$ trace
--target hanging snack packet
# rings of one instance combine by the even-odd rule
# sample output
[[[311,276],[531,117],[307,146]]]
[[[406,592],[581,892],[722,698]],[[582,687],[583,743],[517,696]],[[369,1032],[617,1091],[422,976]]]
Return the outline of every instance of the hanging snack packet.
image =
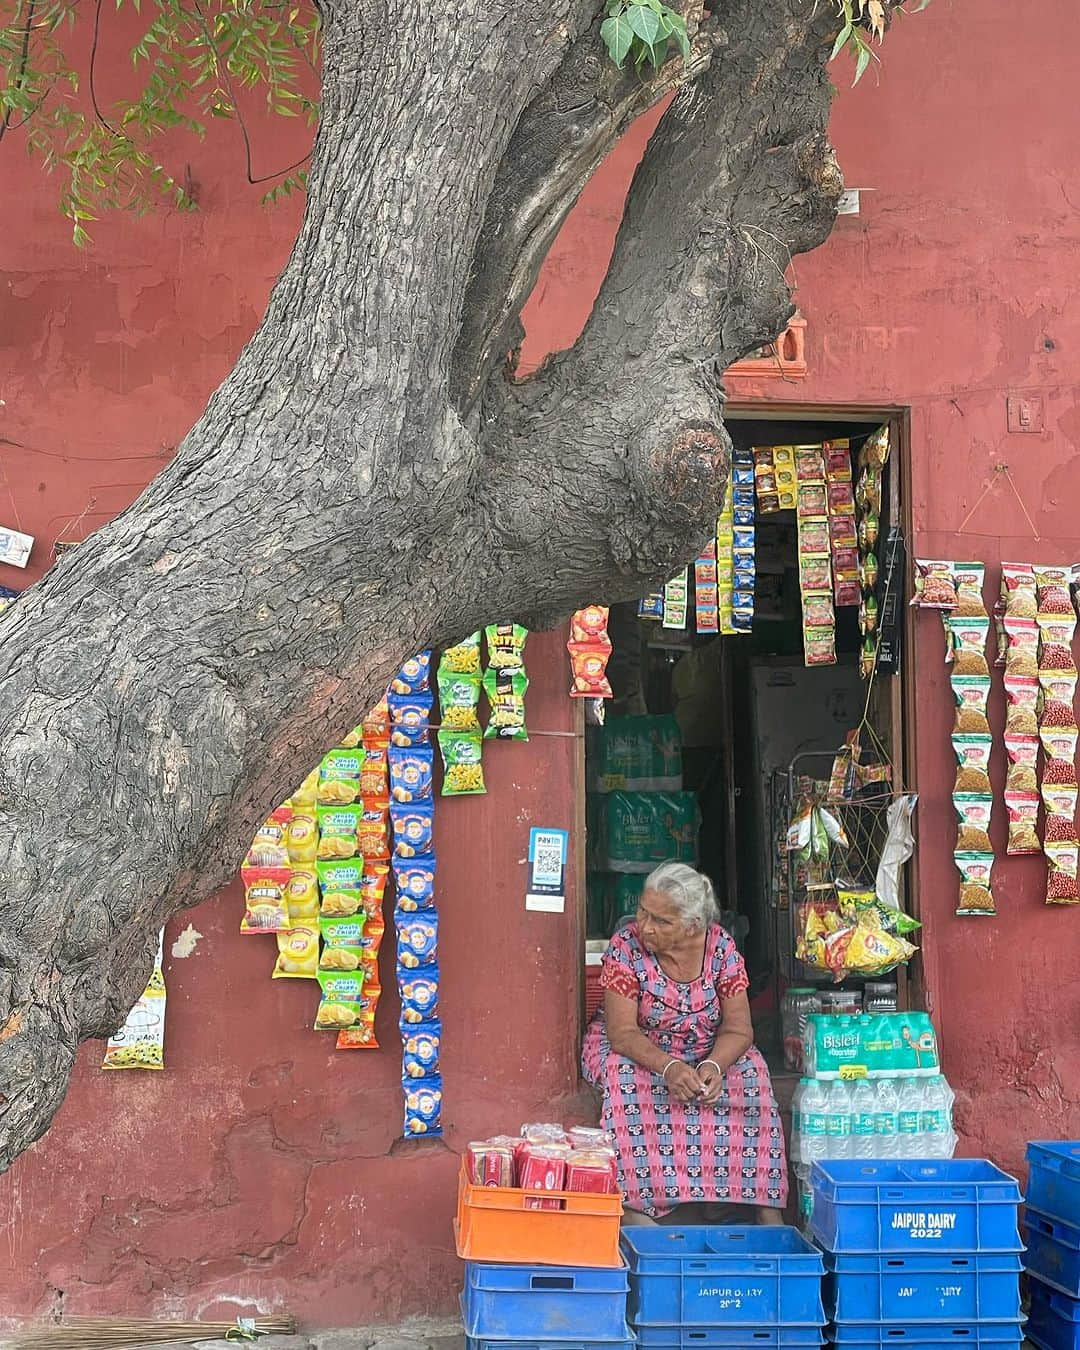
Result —
[[[286,832],[293,815],[293,808],[287,804],[278,807],[264,823],[254,837],[245,859],[245,865],[275,867],[288,865],[290,860],[286,843]]]
[[[396,857],[392,860],[398,909],[406,913],[434,909],[435,856],[430,855],[408,858]]]
[[[444,766],[443,782],[441,792],[443,796],[480,794],[486,793],[482,765],[482,741],[479,735],[448,730],[441,730],[437,733]]]
[[[297,978],[316,979],[319,954],[319,935],[317,926],[310,924],[297,926],[277,934],[278,957],[271,978]]]
[[[441,1078],[436,1076],[419,1080],[403,1079],[405,1102],[404,1132],[408,1136],[438,1137],[442,1135],[441,1114],[442,1088]]]
[[[360,795],[360,782],[365,753],[362,747],[350,749],[333,749],[321,761],[318,795],[318,805],[347,805],[355,803]]]
[[[422,967],[434,965],[437,960],[438,917],[434,910],[415,914],[399,913],[397,917],[398,965],[407,973]]]
[[[574,613],[571,619],[571,640],[583,642],[604,643],[610,642],[607,628],[609,612],[607,607],[596,605],[588,605]]]
[[[1037,830],[1039,799],[1037,792],[1011,791],[1007,789],[1005,793],[1005,803],[1008,816],[1008,835],[1007,854],[1011,856],[1039,853],[1042,849]]]
[[[437,965],[432,965],[414,973],[399,972],[399,989],[401,1000],[401,1018],[403,1033],[406,1024],[410,1026],[433,1021],[438,1014],[439,973]]]
[[[289,862],[294,866],[303,866],[313,864],[317,858],[319,838],[316,807],[294,808],[294,811],[286,829],[285,840]]]
[[[361,893],[362,908],[369,919],[381,916],[386,883],[390,868],[388,863],[365,860],[360,889]]]
[[[360,775],[360,795],[365,802],[372,799],[382,800],[387,798],[389,794],[388,763],[388,749],[384,746],[376,746],[366,751]]]
[[[324,917],[320,919],[319,926],[322,939],[322,948],[318,963],[319,970],[354,972],[360,969],[362,964],[362,949],[361,940],[364,932],[365,916],[361,910],[356,915],[347,917]]]
[[[340,806],[318,806],[317,811],[319,830],[319,840],[317,856],[318,860],[347,859],[358,855],[358,830],[363,807],[357,805]]]
[[[479,674],[465,675],[444,672],[440,670],[437,679],[439,691],[440,721],[444,728],[461,731],[480,733],[478,709],[481,682]]]
[[[911,603],[921,608],[930,608],[952,610],[957,606],[957,594],[952,572],[952,564],[947,561],[915,559],[915,592]]]
[[[433,697],[432,692],[428,689],[417,693],[399,694],[391,693],[388,697],[391,719],[390,743],[392,747],[427,745]]]
[[[390,724],[390,716],[387,698],[385,696],[369,713],[362,722],[362,741],[366,750],[379,747],[385,748],[389,744]]]
[[[403,1069],[406,1077],[416,1079],[430,1077],[439,1073],[439,1054],[441,1042],[441,1024],[438,1019],[418,1026],[406,1023],[402,1028],[403,1054]]]
[[[389,803],[387,799],[373,799],[365,799],[358,824],[358,850],[366,861],[387,861],[390,856],[390,830]]]
[[[399,695],[417,694],[428,690],[431,655],[431,651],[422,651],[416,656],[405,661],[396,675],[390,682],[388,694]],[[388,702],[393,715],[393,702],[388,698]]]
[[[365,994],[381,995],[381,986],[379,980],[378,961],[382,940],[385,934],[385,924],[381,913],[365,921],[364,931],[359,940],[361,960],[361,967],[365,977]]]
[[[361,1014],[361,1001],[364,978],[362,969],[351,971],[326,971],[320,969],[317,974],[322,993],[314,1024],[316,1030],[340,1030],[354,1026],[359,1021]]]
[[[526,672],[489,669],[484,676],[484,687],[490,706],[488,724],[483,737],[527,741],[528,734],[525,722],[525,695],[529,682]]]
[[[101,1068],[112,1070],[133,1069],[162,1070],[164,1066],[163,1048],[167,992],[163,972],[163,947],[164,929],[159,934],[155,964],[146,987],[128,1014],[122,1027],[108,1039]]]
[[[485,632],[488,650],[488,668],[505,669],[524,669],[524,660],[523,653],[529,630],[517,624],[494,624],[486,627]]]
[[[954,854],[954,860],[961,875],[960,895],[956,913],[961,916],[972,915],[996,915],[996,907],[990,887],[990,877],[994,859],[993,854],[983,851],[965,851],[957,850]]]
[[[612,689],[606,675],[607,663],[611,653],[610,645],[606,646],[571,641],[566,644],[570,656],[573,683],[570,692],[570,697],[598,698],[613,698]]]
[[[316,920],[319,910],[319,892],[315,864],[291,867],[291,877],[286,890],[286,901],[290,924],[293,927]]]
[[[361,856],[349,859],[324,861],[317,864],[321,898],[320,913],[321,917],[352,917],[365,908],[363,901],[362,888],[365,871],[365,861]]]
[[[433,842],[434,813],[432,800],[416,803],[393,803],[390,807],[390,815],[393,828],[394,844],[394,854],[398,857],[408,859],[430,854]]]
[[[443,651],[439,664],[439,674],[479,675],[481,671],[481,663],[480,648],[481,634],[478,630],[458,644]]]
[[[339,1031],[335,1048],[339,1050],[378,1049],[379,1045],[375,1033],[375,1008],[362,1008],[357,1021],[353,1026]]]
[[[241,876],[245,890],[245,912],[240,928],[241,934],[264,933],[275,933],[290,927],[286,896],[292,873],[289,867],[268,868],[256,867],[241,867]]]
[[[775,446],[773,450],[773,461],[779,510],[795,510],[797,502],[797,477],[794,448],[790,446]]]
[[[389,767],[392,799],[401,802],[411,802],[421,800],[432,795],[432,786],[434,751],[429,745],[407,747],[391,746],[389,752]]]
[[[350,731],[340,740],[338,748],[349,749],[354,749],[362,746],[363,738],[363,725],[359,724]]]

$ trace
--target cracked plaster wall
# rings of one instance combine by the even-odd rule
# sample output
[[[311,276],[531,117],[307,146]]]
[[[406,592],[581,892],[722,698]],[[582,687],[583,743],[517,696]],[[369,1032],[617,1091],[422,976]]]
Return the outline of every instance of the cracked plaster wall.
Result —
[[[415,1312],[451,1313],[459,1274],[448,1233],[461,1143],[531,1116],[574,1113],[573,1031],[578,997],[573,924],[522,910],[522,856],[529,823],[571,824],[572,742],[541,738],[491,757],[491,796],[460,813],[464,828],[441,833],[448,1144],[395,1144],[401,1108],[392,996],[381,1009],[382,1054],[335,1055],[309,1027],[313,991],[301,982],[269,983],[269,948],[237,937],[238,891],[190,916],[204,937],[191,958],[168,961],[168,1072],[101,1074],[99,1045],[87,1046],[71,1093],[50,1134],[0,1184],[0,1314],[16,1316],[63,1306],[74,1312],[212,1315],[289,1306],[312,1327],[391,1322]],[[808,322],[808,380],[733,384],[732,395],[775,401],[911,405],[914,551],[936,556],[1056,560],[1080,559],[1080,306],[1080,181],[1070,47],[1059,39],[1072,15],[1071,0],[1047,0],[1037,25],[1018,25],[1010,0],[964,5],[941,0],[890,34],[881,75],[840,96],[834,130],[849,185],[875,188],[819,252],[795,262],[799,304]],[[3,162],[10,193],[0,265],[0,518],[39,536],[28,574],[0,567],[0,583],[19,585],[41,573],[55,537],[78,536],[124,506],[170,452],[253,328],[296,225],[294,206],[267,214],[243,182],[229,128],[190,151],[204,211],[96,225],[97,249],[75,255],[55,214],[53,188],[12,155]],[[954,918],[951,707],[939,628],[925,618],[916,623],[919,849],[925,980],[957,1098],[962,1147],[1020,1171],[1025,1138],[1080,1134],[1080,910],[1046,909],[1038,859],[998,864],[998,919]],[[527,363],[568,340],[584,316],[607,256],[624,185],[648,127],[644,123],[597,176],[554,250],[528,312]],[[558,640],[530,640],[530,716],[535,726],[570,727]],[[1008,435],[1004,397],[1016,388],[1044,396],[1045,434]],[[1007,461],[1040,538],[993,467]],[[280,128],[269,150],[296,157]],[[1003,847],[1001,806],[992,834]]]

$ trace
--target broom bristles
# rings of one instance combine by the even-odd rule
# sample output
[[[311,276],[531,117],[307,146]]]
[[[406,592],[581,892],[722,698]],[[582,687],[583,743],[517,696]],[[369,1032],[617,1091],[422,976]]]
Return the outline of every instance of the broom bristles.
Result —
[[[130,1347],[220,1339],[238,1328],[237,1321],[162,1321],[150,1318],[116,1319],[72,1316],[58,1323],[37,1325],[15,1335],[11,1341],[16,1350],[117,1350],[121,1347]],[[291,1335],[296,1333],[296,1320],[288,1315],[252,1318],[253,1329],[263,1335],[282,1334]]]

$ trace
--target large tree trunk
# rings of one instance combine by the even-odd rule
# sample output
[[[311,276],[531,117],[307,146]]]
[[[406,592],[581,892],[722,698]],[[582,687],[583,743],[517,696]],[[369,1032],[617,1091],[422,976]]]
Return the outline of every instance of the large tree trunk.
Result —
[[[401,659],[416,649],[449,642],[497,617],[552,622],[585,601],[628,599],[671,574],[711,533],[728,466],[719,374],[735,357],[779,332],[792,311],[784,277],[791,254],[817,245],[830,229],[841,182],[825,136],[830,90],[823,70],[837,23],[831,0],[723,0],[714,18],[688,7],[694,55],[642,80],[608,66],[594,2],[554,0],[540,11],[525,0],[451,0],[439,6],[326,0],[323,109],[304,224],[259,330],[170,465],[133,506],[67,556],[0,620],[0,1171],[45,1130],[62,1099],[79,1041],[115,1030],[145,982],[156,932],[170,914],[204,900],[236,870],[256,823],[378,696]],[[635,178],[608,278],[582,340],[524,384],[513,384],[504,364],[544,251],[593,168],[633,116],[678,86]]]

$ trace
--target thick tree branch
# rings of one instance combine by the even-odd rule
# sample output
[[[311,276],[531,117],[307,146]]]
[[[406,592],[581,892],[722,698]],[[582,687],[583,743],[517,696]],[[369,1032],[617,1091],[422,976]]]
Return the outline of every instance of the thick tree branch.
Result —
[[[633,120],[703,72],[726,35],[714,21],[702,25],[701,0],[691,0],[682,10],[693,42],[689,61],[673,55],[657,72],[647,67],[639,75],[628,65],[621,71],[610,61],[599,35],[600,14],[578,38],[546,88],[533,100],[520,121],[496,177],[469,282],[462,332],[455,349],[450,393],[462,417],[468,421],[493,370],[520,339],[518,315],[534,284],[547,252],[590,176]]]

